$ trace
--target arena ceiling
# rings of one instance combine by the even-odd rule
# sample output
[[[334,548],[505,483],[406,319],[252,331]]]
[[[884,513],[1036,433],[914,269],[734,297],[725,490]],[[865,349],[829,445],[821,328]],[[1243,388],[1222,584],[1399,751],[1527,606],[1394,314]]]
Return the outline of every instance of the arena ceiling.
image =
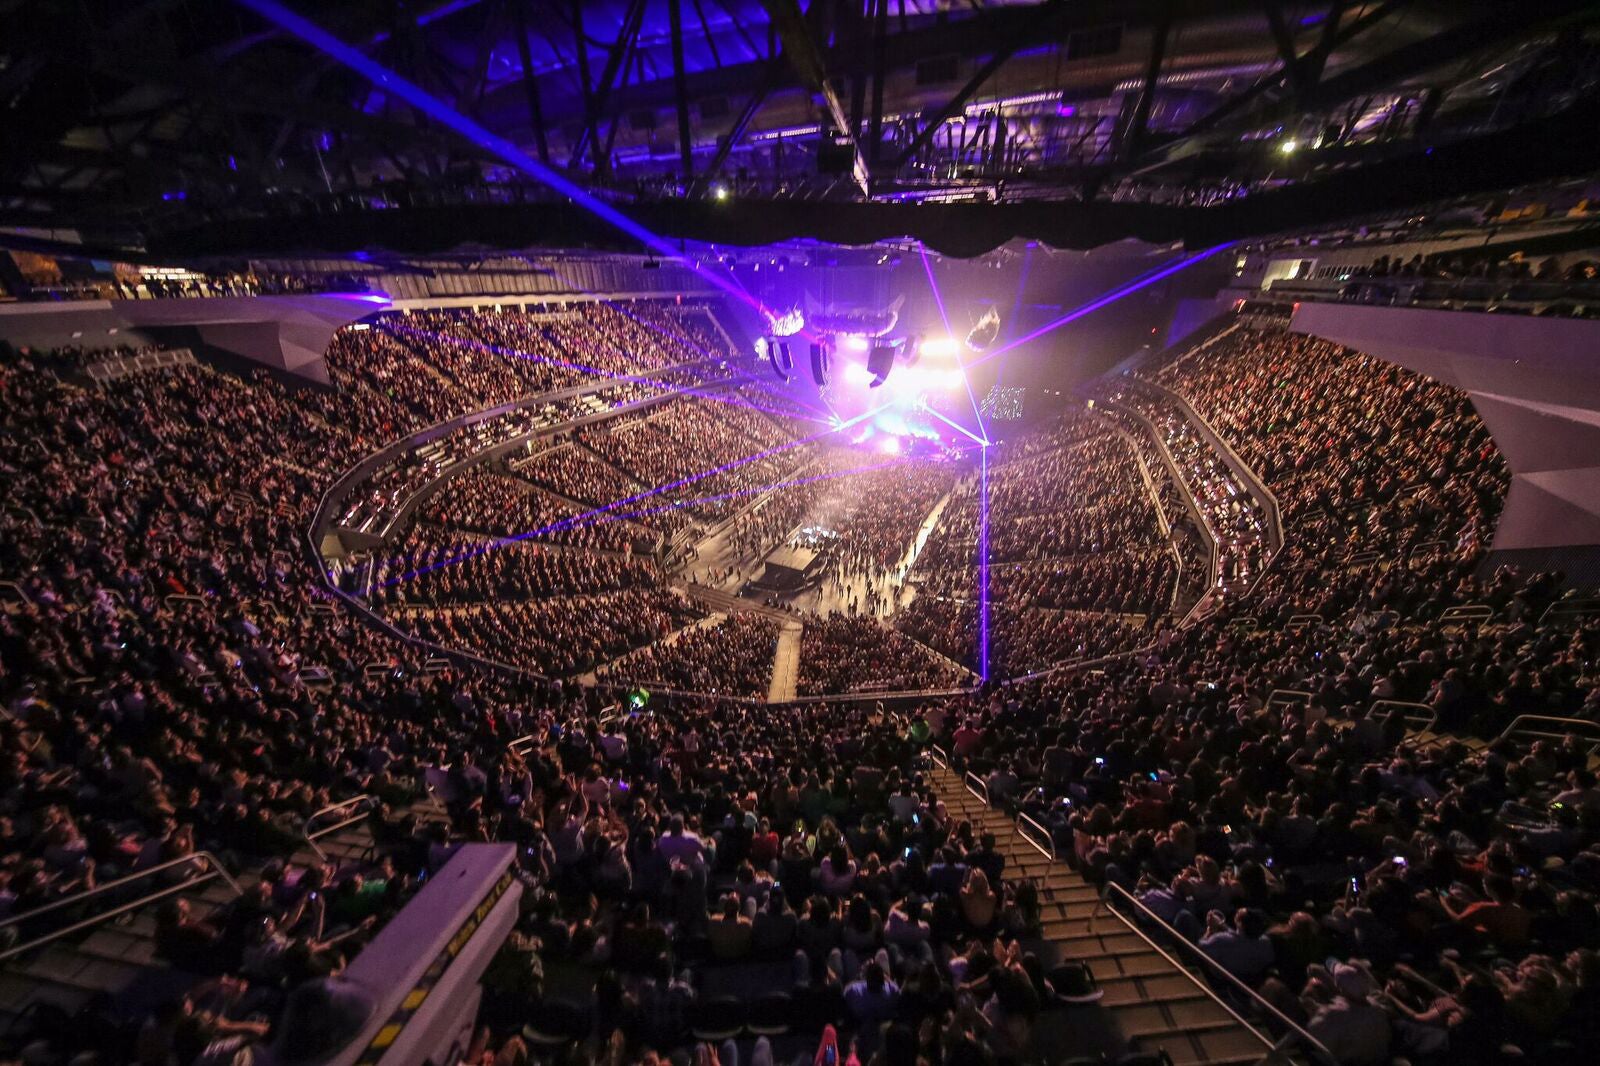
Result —
[[[291,0],[286,6],[473,124],[667,235],[747,243],[800,235],[858,240],[916,235],[963,255],[1021,234],[1079,248],[1126,236],[1197,243],[1514,181],[1572,174],[1596,166],[1597,4],[1575,0],[1515,4],[1486,0],[1045,0],[344,0]],[[256,0],[0,0],[0,226],[73,231],[89,243],[186,255],[607,243],[615,240],[480,139],[464,135],[264,15]],[[999,203],[1006,211],[973,213],[970,205]]]

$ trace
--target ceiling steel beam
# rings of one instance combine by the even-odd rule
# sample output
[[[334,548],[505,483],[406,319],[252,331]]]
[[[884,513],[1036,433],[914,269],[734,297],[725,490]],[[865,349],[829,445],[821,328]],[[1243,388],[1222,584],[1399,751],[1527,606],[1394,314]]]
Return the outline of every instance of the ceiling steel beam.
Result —
[[[1259,79],[1248,88],[1234,95],[1198,119],[1180,134],[1155,150],[1168,157],[1185,150],[1196,143],[1197,139],[1229,117],[1281,85],[1289,74],[1281,64],[1275,71]],[[1369,28],[1407,6],[1412,0],[1384,0],[1364,14],[1341,28],[1331,36],[1325,36],[1313,50],[1314,61],[1320,64],[1335,50]]]
[[[884,108],[884,97],[887,74],[886,51],[888,35],[887,20],[889,0],[876,0],[877,4],[874,19],[872,39],[872,95],[868,134],[868,165],[875,167],[880,156]]]
[[[513,24],[521,67],[521,78],[525,91],[529,116],[539,160],[543,164],[548,166],[550,161],[548,143],[538,81],[534,70],[528,31],[527,9],[535,0],[510,0],[514,15]]]
[[[860,140],[850,129],[850,121],[835,89],[828,79],[824,55],[817,43],[816,26],[825,5],[814,1],[809,12],[802,14],[797,0],[763,0],[771,22],[782,39],[783,51],[803,84],[821,96],[835,128],[850,139],[853,155],[853,178],[863,195],[869,191],[870,169],[861,149]]]
[[[674,90],[682,179],[686,187],[693,177],[692,144],[686,77],[684,41],[681,6],[683,0],[668,0]]]
[[[1340,72],[1308,90],[1304,100],[1304,110],[1315,111],[1339,104],[1357,94],[1384,88],[1477,51],[1543,32],[1553,25],[1582,14],[1592,21],[1600,14],[1592,0],[1545,0],[1537,5],[1494,5],[1480,18],[1386,52],[1358,67]],[[1284,113],[1283,105],[1270,109],[1270,116]]]
[[[1298,52],[1296,41],[1285,20],[1280,0],[1262,0],[1264,12],[1285,73],[1297,97],[1302,97],[1313,82]]]
[[[594,97],[594,85],[591,75],[587,41],[584,33],[582,14],[583,0],[571,0],[571,20],[578,70],[578,75],[583,104],[584,128],[569,152],[568,165],[572,169],[580,166],[586,140],[597,140],[596,127],[597,118]]]
[[[1011,35],[952,97],[928,119],[923,127],[893,163],[893,169],[898,170],[906,165],[928,144],[943,123],[962,110],[983,85],[1022,47],[1041,39],[1064,9],[1063,0],[1048,0],[1038,10],[1030,13],[1032,17],[1026,22],[1017,24]]]
[[[1120,154],[1124,159],[1136,156],[1142,149],[1146,136],[1150,114],[1154,104],[1161,68],[1165,59],[1168,40],[1174,19],[1169,8],[1153,29],[1151,46],[1140,91],[1127,128],[1124,132]]]
[[[609,161],[598,137],[599,121],[606,112],[612,89],[637,36],[643,17],[645,0],[630,0],[617,38],[609,50],[600,80],[593,88],[589,96],[585,127],[571,155],[574,161],[580,160],[586,147],[592,146],[595,170],[603,174],[608,168]],[[574,24],[578,28],[580,58],[585,54],[581,31],[581,14],[582,0],[574,0]]]
[[[718,176],[730,153],[743,139],[753,118],[780,80],[784,62],[781,57],[767,62],[766,73],[755,92],[750,95],[728,134],[719,140],[714,156],[699,180],[692,187],[693,192],[701,190]]]

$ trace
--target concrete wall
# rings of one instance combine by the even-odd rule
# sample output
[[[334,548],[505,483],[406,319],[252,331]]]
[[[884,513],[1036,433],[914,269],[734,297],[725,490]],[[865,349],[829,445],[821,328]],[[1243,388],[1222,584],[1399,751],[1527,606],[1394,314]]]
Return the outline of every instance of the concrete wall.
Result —
[[[208,346],[233,356],[325,384],[329,381],[324,355],[333,334],[341,326],[389,307],[388,297],[371,295],[304,295],[0,304],[0,339],[20,347],[147,345],[154,343]]]
[[[1290,329],[1349,346],[1453,385],[1467,392],[1506,458],[1514,477],[1494,543],[1496,553],[1600,544],[1600,321],[1306,302],[1295,311]]]

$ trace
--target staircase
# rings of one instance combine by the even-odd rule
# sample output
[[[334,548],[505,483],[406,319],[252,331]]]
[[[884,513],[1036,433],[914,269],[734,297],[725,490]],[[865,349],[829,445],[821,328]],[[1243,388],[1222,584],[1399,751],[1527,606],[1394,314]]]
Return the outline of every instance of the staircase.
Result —
[[[174,968],[156,955],[156,913],[168,899],[186,899],[194,917],[203,919],[223,909],[257,879],[253,871],[231,878],[214,858],[199,852],[188,859],[148,870],[102,886],[78,907],[63,907],[61,921],[39,926],[44,917],[38,910],[22,920],[34,926],[17,945],[0,949],[0,1045],[10,1045],[29,1031],[28,1014],[40,1007],[53,1007],[73,1016],[97,998],[108,997],[114,1012],[134,1020],[197,983],[197,976]],[[323,862],[360,861],[374,843],[364,821],[337,820],[337,824],[313,832],[289,862],[302,868]],[[43,929],[63,929],[78,928],[43,942]],[[438,815],[432,807],[418,809],[419,813]]]
[[[938,795],[955,818],[969,820],[978,832],[992,832],[1006,859],[1005,878],[1033,878],[1041,888],[1042,930],[1038,939],[1024,942],[1024,949],[1036,953],[1047,971],[1062,962],[1087,962],[1105,995],[1099,1003],[1132,1051],[1165,1051],[1176,1065],[1257,1063],[1272,1051],[1271,1039],[1254,1031],[1199,983],[1119,916],[1099,906],[1100,892],[1065,864],[1052,860],[1022,834],[1010,817],[991,807],[966,787],[955,770],[936,766],[931,777]]]

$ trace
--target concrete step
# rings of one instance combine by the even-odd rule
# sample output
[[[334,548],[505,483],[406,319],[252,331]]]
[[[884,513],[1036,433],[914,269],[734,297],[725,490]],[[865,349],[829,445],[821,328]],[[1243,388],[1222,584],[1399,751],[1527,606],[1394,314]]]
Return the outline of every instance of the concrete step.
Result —
[[[1063,863],[1051,860],[1028,842],[1004,814],[988,808],[964,788],[957,774],[937,770],[933,776],[936,789],[952,815],[994,835],[1008,861],[1003,877],[1033,879],[1041,888],[1042,926],[1039,938],[1026,943],[1047,968],[1068,960],[1087,962],[1104,992],[1103,1003],[1136,1050],[1165,1050],[1177,1066],[1257,1063],[1270,1047],[1170,960],[1112,912],[1096,913],[1100,903],[1100,891]]]
[[[143,970],[142,966],[78,951],[73,947],[57,943],[9,968],[10,972],[35,980],[52,982],[92,992],[99,991],[116,994],[133,982]]]
[[[155,962],[155,944],[153,938],[135,935],[113,925],[106,924],[99,927],[85,939],[75,944],[78,951],[98,957],[140,965],[148,965]]]
[[[95,992],[68,984],[35,978],[4,970],[0,975],[0,1009],[13,1014],[19,1014],[35,1003],[46,1003],[54,1005],[70,1013],[75,1013],[91,999]]]

